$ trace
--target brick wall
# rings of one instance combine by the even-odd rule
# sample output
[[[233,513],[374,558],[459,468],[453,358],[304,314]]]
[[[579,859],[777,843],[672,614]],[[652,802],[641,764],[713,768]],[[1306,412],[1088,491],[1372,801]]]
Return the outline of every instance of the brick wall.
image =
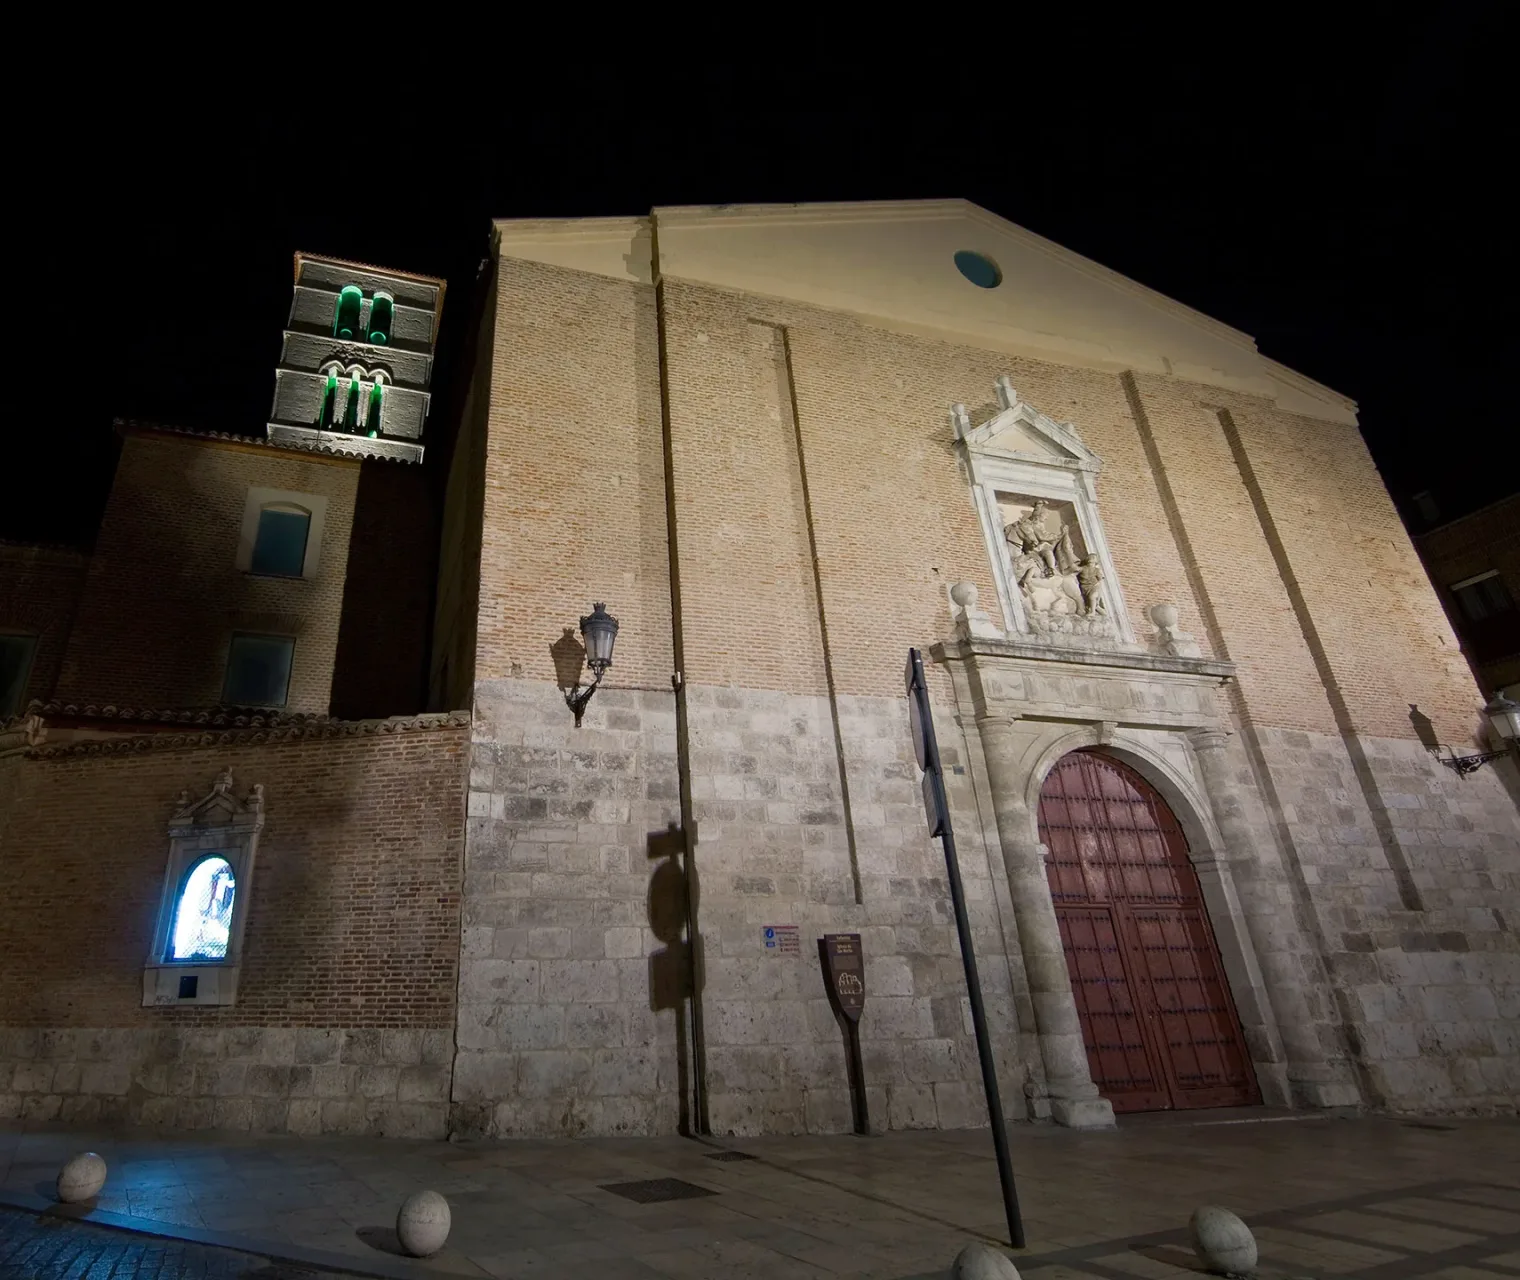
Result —
[[[84,580],[88,557],[77,551],[53,547],[0,543],[0,633],[10,632],[37,637],[30,673],[17,710],[23,710],[30,700],[45,700],[51,695],[62,664],[65,646]]]
[[[431,489],[421,468],[372,459],[362,463],[347,562],[331,692],[331,714],[349,720],[416,714],[425,707],[428,634],[433,612],[433,584],[437,570],[438,532]]]
[[[488,421],[476,676],[481,680],[515,676],[553,681],[558,675],[551,648],[568,628],[578,643],[577,623],[595,601],[604,601],[621,625],[610,684],[668,689],[672,667],[668,560],[666,547],[660,405],[652,291],[566,270],[504,260],[499,266]]]
[[[228,644],[234,630],[265,631],[296,636],[287,709],[321,713],[328,711],[359,465],[350,460],[289,452],[262,445],[137,431],[126,437],[57,686],[60,700],[159,709],[220,705]],[[319,566],[313,579],[256,577],[237,570],[237,551],[249,488],[264,487],[325,496],[328,500]]]
[[[227,1122],[239,1127],[442,1132],[456,989],[466,730],[458,727],[220,746],[2,760],[10,793],[0,821],[0,854],[8,884],[0,910],[0,1028],[0,1108],[37,1119],[85,1112],[191,1126]],[[231,768],[239,786],[265,785],[266,817],[251,888],[237,1003],[228,1007],[142,1008],[142,981],[168,853],[167,821],[182,787],[201,795],[222,768]]]
[[[494,363],[495,273],[479,280],[480,299],[476,343],[468,361],[468,380],[457,432],[450,444],[449,463],[441,512],[433,626],[429,655],[427,707],[432,710],[462,709],[473,702],[482,558],[482,517],[486,477],[485,456],[491,380]]]

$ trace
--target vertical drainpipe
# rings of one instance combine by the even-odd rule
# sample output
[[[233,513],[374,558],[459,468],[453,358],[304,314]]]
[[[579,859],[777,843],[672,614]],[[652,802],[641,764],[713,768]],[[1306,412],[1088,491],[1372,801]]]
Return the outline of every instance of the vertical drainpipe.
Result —
[[[698,883],[694,856],[697,840],[691,793],[690,742],[685,673],[679,553],[674,477],[671,406],[667,345],[665,291],[659,256],[657,215],[650,213],[651,272],[655,293],[658,364],[672,620],[673,688],[675,697],[677,758],[686,933],[688,946],[690,990],[687,1005],[692,1129],[697,1134],[709,1134],[710,1126],[706,1089],[705,1046],[701,994],[703,987],[703,961],[697,929]]]

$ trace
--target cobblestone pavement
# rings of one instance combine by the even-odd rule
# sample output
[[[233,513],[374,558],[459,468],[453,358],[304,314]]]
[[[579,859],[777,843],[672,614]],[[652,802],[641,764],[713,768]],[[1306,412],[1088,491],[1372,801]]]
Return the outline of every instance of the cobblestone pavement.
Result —
[[[0,1209],[0,1276],[5,1280],[336,1280],[342,1274],[281,1263],[234,1250],[104,1228],[50,1216]]]
[[[109,1133],[10,1122],[0,1125],[0,1199],[40,1209],[63,1159],[82,1148],[101,1151],[112,1171],[96,1207],[101,1220],[142,1223],[302,1264],[386,1276],[668,1278],[945,1277],[956,1253],[971,1238],[1006,1242],[990,1141],[985,1131],[893,1133],[880,1138],[810,1137],[694,1141],[677,1138],[445,1143],[355,1138],[310,1139],[214,1133]],[[1263,1280],[1314,1277],[1320,1280],[1520,1280],[1520,1120],[1337,1119],[1256,1111],[1128,1118],[1105,1134],[1016,1125],[1010,1133],[1029,1245],[1013,1255],[1025,1280],[1199,1280],[1183,1234],[1188,1215],[1201,1203],[1224,1203],[1250,1222],[1261,1245]],[[423,1263],[398,1257],[392,1227],[402,1197],[427,1186],[450,1198],[454,1226],[447,1249]]]

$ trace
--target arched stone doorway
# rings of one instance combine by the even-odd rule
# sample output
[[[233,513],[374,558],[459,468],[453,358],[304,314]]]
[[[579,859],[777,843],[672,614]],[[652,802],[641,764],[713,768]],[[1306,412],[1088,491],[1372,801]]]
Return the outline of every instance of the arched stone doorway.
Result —
[[[1109,756],[1080,749],[1060,758],[1041,786],[1038,819],[1040,841],[1047,847],[1046,870],[1093,1080],[1117,1112],[1255,1104],[1261,1099],[1182,828],[1162,796],[1135,770]]]

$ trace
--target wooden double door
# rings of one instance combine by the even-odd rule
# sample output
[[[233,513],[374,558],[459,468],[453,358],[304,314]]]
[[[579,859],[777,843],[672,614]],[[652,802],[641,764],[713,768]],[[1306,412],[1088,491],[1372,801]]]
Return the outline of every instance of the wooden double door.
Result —
[[[1094,1083],[1118,1112],[1256,1104],[1261,1100],[1218,950],[1181,828],[1163,798],[1134,770],[1104,755],[1081,750],[1062,757],[1041,787],[1039,836],[1048,849],[1046,868]]]

